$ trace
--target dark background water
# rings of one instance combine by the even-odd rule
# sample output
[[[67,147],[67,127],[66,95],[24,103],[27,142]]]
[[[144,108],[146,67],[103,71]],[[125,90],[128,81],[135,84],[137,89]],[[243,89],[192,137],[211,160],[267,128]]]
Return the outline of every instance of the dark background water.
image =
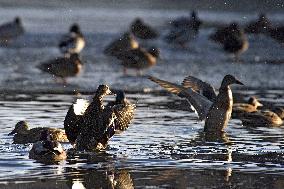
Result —
[[[221,79],[228,73],[236,75],[246,86],[242,88],[233,88],[234,96],[246,99],[253,94],[265,103],[284,107],[283,93],[284,83],[284,48],[274,40],[263,35],[249,35],[250,49],[241,56],[241,62],[237,63],[217,45],[207,39],[214,30],[212,26],[223,25],[236,20],[242,25],[256,18],[259,11],[265,11],[274,24],[284,24],[283,1],[159,1],[47,1],[0,1],[0,9],[1,23],[12,20],[19,15],[27,32],[7,47],[0,47],[0,125],[0,188],[70,188],[83,185],[87,188],[107,188],[106,172],[114,171],[117,179],[121,175],[130,175],[129,183],[133,182],[134,188],[190,188],[283,188],[284,183],[283,178],[283,128],[245,128],[239,120],[231,120],[227,130],[227,134],[217,140],[203,134],[203,123],[198,122],[195,113],[183,110],[185,102],[174,96],[161,92],[161,88],[142,77],[127,77],[123,76],[121,67],[116,60],[102,55],[103,48],[112,40],[128,29],[130,23],[136,17],[141,17],[156,28],[164,36],[168,30],[167,21],[180,16],[187,16],[191,10],[197,9],[201,19],[205,21],[205,26],[201,28],[199,37],[190,43],[188,49],[181,49],[169,45],[160,38],[142,45],[157,45],[161,50],[162,58],[156,66],[144,73],[180,83],[186,75],[193,75],[211,83],[216,87],[220,86]],[[98,85],[106,82],[112,88],[126,90],[128,98],[137,103],[137,110],[134,121],[126,132],[113,138],[106,153],[90,156],[84,154],[72,156],[58,165],[46,165],[28,159],[28,152],[32,145],[13,145],[11,136],[7,136],[18,120],[27,120],[33,127],[44,126],[62,128],[64,118],[68,108],[75,98],[71,93],[75,91],[92,93]],[[66,86],[55,82],[50,75],[41,73],[36,67],[41,62],[61,56],[57,47],[58,41],[74,21],[79,23],[87,41],[82,57],[84,61],[84,70],[79,77],[69,79]],[[63,144],[66,149],[70,148],[70,144]]]

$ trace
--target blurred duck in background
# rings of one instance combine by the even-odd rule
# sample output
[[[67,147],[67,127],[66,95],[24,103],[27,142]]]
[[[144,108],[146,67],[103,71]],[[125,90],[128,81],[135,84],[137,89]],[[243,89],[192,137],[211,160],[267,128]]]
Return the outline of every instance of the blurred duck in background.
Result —
[[[244,30],[246,33],[250,33],[257,34],[263,33],[263,34],[268,32],[272,27],[272,25],[270,21],[266,16],[264,13],[260,13],[262,14],[259,14],[258,20],[254,21],[251,22],[246,25]]]
[[[39,161],[48,162],[54,162],[64,160],[67,158],[67,155],[62,146],[59,142],[52,139],[47,131],[45,131],[41,133],[40,141],[37,142],[33,144],[32,148],[29,153],[29,157],[30,159],[34,159]]]
[[[14,39],[15,39],[23,34],[24,34],[24,30],[21,19],[20,17],[16,17],[13,22],[11,22],[5,23],[0,26],[0,43],[5,45],[10,44],[8,43]]]
[[[245,113],[241,120],[244,126],[257,127],[272,127],[279,126],[283,125],[283,119],[280,117],[283,112],[278,112],[276,113],[272,111],[266,110],[264,111],[259,111],[251,113]]]
[[[83,66],[79,56],[77,53],[73,53],[75,54],[71,54],[70,57],[62,57],[53,59],[43,63],[37,66],[41,71],[54,75],[52,76],[57,78],[55,79],[59,78],[65,85],[67,83],[66,78],[69,77],[74,77],[78,75],[81,71]]]
[[[85,39],[82,33],[78,24],[76,23],[70,27],[69,33],[63,36],[63,37],[60,41],[58,46],[61,52],[67,56],[71,56],[70,55],[75,53],[79,54],[83,49],[85,46]]]
[[[245,113],[249,113],[258,111],[258,107],[262,107],[264,105],[260,103],[257,98],[253,96],[249,98],[247,103],[234,103],[233,105],[232,118],[237,118],[239,119],[244,116]]]
[[[147,50],[143,48],[139,47],[139,48],[126,51],[123,52],[116,57],[120,60],[121,60],[121,63],[124,69],[124,75],[127,75],[127,69],[135,69],[137,72],[137,76],[140,75],[142,75],[142,70],[145,69],[149,68],[157,64],[157,59],[158,59],[160,55],[160,51],[158,48],[154,47],[152,47]]]
[[[185,47],[187,43],[194,39],[198,36],[200,25],[201,27],[202,21],[197,17],[197,13],[194,11],[193,11],[190,18],[183,17],[178,19],[171,22],[172,27],[169,33],[165,38],[166,42],[170,43],[174,43],[178,44],[182,47]]]
[[[210,35],[210,37],[209,38],[214,41],[223,45],[223,48],[225,51],[226,52],[234,54],[236,59],[238,60],[240,54],[244,52],[248,49],[249,45],[247,38],[243,30],[237,23],[234,22],[229,25],[229,26],[222,28],[218,29],[214,34]]]
[[[43,132],[47,132],[50,136],[52,140],[63,142],[68,142],[68,140],[64,130],[55,128],[41,127],[40,127],[29,129],[29,126],[27,122],[25,121],[19,121],[15,126],[14,130],[7,135],[11,135],[15,134],[13,138],[14,144],[19,144],[34,143],[41,140],[41,136]]]
[[[116,57],[123,52],[126,51],[134,49],[136,49],[140,46],[139,45],[137,41],[131,33],[127,32],[120,37],[120,38],[115,40],[108,45],[104,50],[104,54],[111,56],[115,56]]]
[[[284,26],[279,26],[277,27],[271,28],[268,33],[268,35],[283,45],[281,46],[284,46]]]
[[[157,31],[149,25],[144,22],[141,18],[137,18],[131,23],[130,27],[130,31],[134,34],[133,35],[138,38],[147,40],[148,39],[153,39],[158,37],[159,35]]]

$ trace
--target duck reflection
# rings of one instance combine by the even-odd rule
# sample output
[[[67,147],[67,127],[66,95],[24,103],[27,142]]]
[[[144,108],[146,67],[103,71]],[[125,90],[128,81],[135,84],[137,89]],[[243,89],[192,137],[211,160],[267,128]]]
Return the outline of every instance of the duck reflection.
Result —
[[[93,188],[114,189],[134,189],[132,178],[127,170],[119,170],[115,169],[114,164],[115,160],[112,155],[105,153],[97,153],[96,155],[88,153],[80,154],[76,154],[69,151],[68,155],[70,154],[68,161],[68,163],[72,165],[72,167],[66,167],[66,172],[68,173],[66,177],[68,187],[74,189],[88,189]],[[93,168],[85,168],[85,166],[88,167],[89,165]]]

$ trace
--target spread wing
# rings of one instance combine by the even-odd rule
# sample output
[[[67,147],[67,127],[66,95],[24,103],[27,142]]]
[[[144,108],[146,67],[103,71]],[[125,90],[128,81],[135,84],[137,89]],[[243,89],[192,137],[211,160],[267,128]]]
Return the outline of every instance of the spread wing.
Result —
[[[207,98],[211,101],[215,101],[217,95],[216,94],[215,90],[213,86],[199,79],[192,76],[187,76],[183,81],[182,83],[183,87],[188,88],[190,88],[195,91],[198,92]]]
[[[149,77],[149,79],[158,84],[170,92],[176,94],[181,97],[184,98],[186,98],[196,111],[198,115],[200,120],[204,120],[212,104],[212,102],[210,101],[205,97],[189,88],[190,89],[187,89],[182,86],[175,84],[162,80],[158,79],[154,77]]]
[[[65,35],[60,42],[58,46],[59,46],[60,49],[63,53],[68,52],[69,49],[72,49],[76,47],[76,34],[72,33],[71,34]]]
[[[134,114],[136,106],[132,104],[122,105],[124,104],[118,104],[120,105],[115,105],[113,108],[114,112],[116,116],[115,123],[115,129],[121,131],[125,131],[128,127],[134,117]]]

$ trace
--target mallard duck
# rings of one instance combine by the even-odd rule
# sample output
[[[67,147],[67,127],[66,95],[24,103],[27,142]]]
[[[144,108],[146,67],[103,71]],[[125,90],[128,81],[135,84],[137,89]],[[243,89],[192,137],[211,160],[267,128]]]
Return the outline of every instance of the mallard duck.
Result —
[[[255,96],[249,98],[248,103],[237,103],[233,104],[232,118],[241,118],[244,114],[245,113],[249,113],[258,111],[257,108],[263,106],[258,100]]]
[[[124,69],[124,73],[126,76],[127,72],[127,68],[132,69],[136,69],[137,71],[137,75],[142,74],[141,71],[143,69],[149,68],[153,66],[157,63],[157,58],[158,58],[160,53],[158,48],[153,47],[146,50],[143,48],[139,48],[126,51],[122,52],[119,56],[116,57],[120,60],[121,60],[121,64],[123,65]]]
[[[158,32],[153,29],[152,27],[145,23],[144,22],[142,19],[138,18],[137,18],[131,23],[130,28],[130,29],[134,36],[138,38],[145,39],[150,39],[157,38],[158,36]]]
[[[275,113],[274,112],[265,110],[266,111],[259,111],[251,113],[245,113],[241,120],[244,126],[263,127],[267,127],[280,126],[283,124],[283,120]]]
[[[63,37],[59,43],[58,48],[59,46],[60,51],[66,55],[67,56],[74,53],[78,53],[79,54],[85,46],[85,40],[83,35],[81,32],[79,25],[75,23],[70,28],[69,33],[64,36]]]
[[[173,22],[174,27],[172,28],[170,32],[165,38],[165,40],[169,43],[176,43],[183,47],[185,47],[185,45],[193,39],[195,39],[197,36],[198,35],[200,26],[202,23],[198,18],[195,12],[193,11],[190,19],[180,19]]]
[[[37,66],[39,69],[50,74],[59,78],[64,82],[62,83],[66,83],[66,78],[69,77],[73,77],[78,75],[82,69],[82,63],[80,59],[78,54],[74,53],[76,54],[73,54],[69,57],[62,57],[50,60]]]
[[[9,41],[15,38],[16,38],[24,33],[24,30],[20,17],[16,17],[13,22],[9,22],[1,25],[0,28],[0,43],[6,44],[10,42]]]
[[[40,141],[35,142],[32,147],[32,148],[29,153],[29,158],[41,161],[49,161],[47,162],[60,161],[66,159],[67,157],[66,153],[63,148],[61,144],[57,141],[52,140],[50,134],[47,130],[46,130],[41,133]]]
[[[244,31],[247,33],[252,33],[256,34],[263,33],[267,33],[272,27],[272,25],[268,18],[267,18],[265,14],[261,13],[260,15],[259,13],[259,17],[258,20],[254,21],[251,22],[246,25]]]
[[[137,41],[131,33],[127,32],[125,33],[118,39],[112,42],[105,48],[104,52],[106,55],[115,56],[115,57],[122,53],[124,51],[126,51],[138,48],[139,46],[138,42]]]
[[[185,78],[187,84],[194,86],[195,87],[188,87],[172,83],[153,77],[149,77],[150,80],[158,84],[170,92],[176,94],[181,97],[187,99],[188,101],[196,111],[198,115],[200,120],[205,120],[205,126],[204,131],[206,132],[219,133],[223,132],[226,127],[231,116],[233,101],[232,92],[229,85],[234,84],[244,85],[232,75],[227,75],[223,78],[221,86],[219,89],[219,94],[215,98],[215,100],[209,99],[203,95],[197,92],[198,91],[202,92],[203,91],[212,91],[212,89],[208,88],[209,84],[204,85],[205,82],[191,76]]]
[[[109,107],[105,107],[103,104],[103,99],[105,95],[110,95],[112,93],[107,85],[100,85],[97,90],[92,102],[85,111],[83,115],[83,119],[77,124],[82,128],[79,135],[76,140],[76,149],[82,151],[82,150],[89,151],[93,151],[104,150],[107,146],[109,140],[116,132],[117,129],[122,131],[126,129],[132,120],[135,109],[134,105],[129,105],[120,104]]]
[[[284,26],[280,26],[278,27],[272,28],[269,30],[268,35],[279,42],[284,45]]]
[[[243,30],[236,24],[232,24],[234,25],[231,25],[231,32],[225,39],[223,46],[224,50],[229,53],[232,53],[237,57],[248,49],[249,45],[246,35],[245,35]]]
[[[14,130],[7,135],[11,135],[15,134],[13,138],[14,142],[12,143],[18,144],[34,143],[40,140],[42,132],[48,132],[53,140],[61,142],[68,142],[68,140],[64,130],[54,128],[40,127],[29,129],[29,126],[27,122],[25,121],[19,121],[15,126]]]

